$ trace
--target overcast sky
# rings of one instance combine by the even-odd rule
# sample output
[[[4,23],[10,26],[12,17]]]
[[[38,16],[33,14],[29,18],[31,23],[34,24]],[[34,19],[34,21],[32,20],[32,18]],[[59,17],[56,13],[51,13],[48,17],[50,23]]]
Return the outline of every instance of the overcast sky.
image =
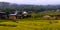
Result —
[[[46,5],[51,4],[52,5],[56,4],[60,4],[60,0],[0,0],[0,2],[7,2],[20,4],[28,4],[39,5]]]

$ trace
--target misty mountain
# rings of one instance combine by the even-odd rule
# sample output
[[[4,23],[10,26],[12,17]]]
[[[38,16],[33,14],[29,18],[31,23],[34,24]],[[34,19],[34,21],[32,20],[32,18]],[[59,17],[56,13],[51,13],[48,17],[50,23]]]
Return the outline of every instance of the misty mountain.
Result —
[[[36,12],[47,11],[55,10],[56,11],[58,9],[60,9],[60,5],[24,5],[20,4],[22,5],[12,3],[4,2],[0,2],[0,10],[2,11],[9,10],[13,9],[22,11],[23,10]]]

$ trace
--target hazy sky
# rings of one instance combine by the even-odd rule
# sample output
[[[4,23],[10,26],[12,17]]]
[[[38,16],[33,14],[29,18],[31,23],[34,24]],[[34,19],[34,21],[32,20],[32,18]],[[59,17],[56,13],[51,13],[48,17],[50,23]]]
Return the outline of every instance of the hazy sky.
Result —
[[[60,0],[0,0],[0,2],[7,2],[20,4],[28,4],[39,5],[45,5],[52,4],[50,5],[56,4],[60,4]]]

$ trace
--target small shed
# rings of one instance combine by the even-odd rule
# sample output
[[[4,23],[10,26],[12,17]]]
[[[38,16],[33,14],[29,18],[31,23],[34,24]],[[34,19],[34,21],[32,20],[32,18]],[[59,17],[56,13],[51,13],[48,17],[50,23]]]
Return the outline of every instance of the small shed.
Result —
[[[50,18],[50,16],[48,15],[46,15],[42,17],[46,18]]]

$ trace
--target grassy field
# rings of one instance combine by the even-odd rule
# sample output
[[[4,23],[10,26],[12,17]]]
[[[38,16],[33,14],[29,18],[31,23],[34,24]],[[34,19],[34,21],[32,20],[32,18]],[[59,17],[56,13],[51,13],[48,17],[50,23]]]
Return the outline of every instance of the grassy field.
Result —
[[[7,20],[0,20],[0,30],[60,30],[60,20],[19,20],[15,21]]]

